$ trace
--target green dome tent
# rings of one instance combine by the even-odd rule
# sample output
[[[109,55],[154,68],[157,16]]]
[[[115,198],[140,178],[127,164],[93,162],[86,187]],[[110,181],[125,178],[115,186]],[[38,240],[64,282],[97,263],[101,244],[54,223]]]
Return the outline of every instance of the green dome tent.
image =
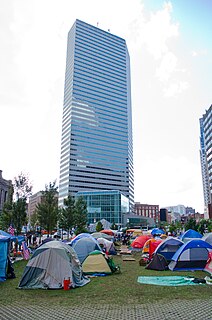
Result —
[[[54,240],[46,243],[37,248],[26,266],[19,285],[18,289],[59,289],[63,288],[64,279],[70,279],[72,287],[78,287],[87,284],[90,280],[83,276],[83,274],[80,262],[73,248],[66,244],[60,241]]]

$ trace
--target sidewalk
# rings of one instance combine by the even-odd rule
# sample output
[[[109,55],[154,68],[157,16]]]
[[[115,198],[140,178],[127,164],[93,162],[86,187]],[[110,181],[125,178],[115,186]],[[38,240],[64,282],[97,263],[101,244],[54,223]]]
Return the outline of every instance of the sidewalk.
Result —
[[[38,319],[53,320],[67,319],[76,320],[128,320],[180,320],[194,320],[198,319],[205,320],[212,320],[212,299],[210,300],[200,300],[184,301],[182,302],[178,300],[174,303],[160,304],[151,302],[147,305],[127,305],[123,306],[107,305],[97,306],[99,305],[86,306],[86,301],[82,301],[83,305],[74,307],[54,306],[48,308],[44,305],[35,306],[37,305],[23,306],[22,308],[21,303],[17,305],[5,306],[0,306],[0,320],[40,320]]]

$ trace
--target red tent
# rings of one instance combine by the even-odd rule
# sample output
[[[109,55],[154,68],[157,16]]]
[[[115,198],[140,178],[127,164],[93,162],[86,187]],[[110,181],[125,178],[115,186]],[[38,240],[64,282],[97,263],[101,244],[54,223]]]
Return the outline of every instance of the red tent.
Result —
[[[131,244],[131,247],[139,249],[142,249],[146,241],[151,238],[151,235],[142,235],[138,236]]]
[[[104,233],[108,235],[114,236],[114,232],[111,230],[102,230],[99,232]]]
[[[158,246],[163,240],[161,239],[156,239],[158,240],[154,239],[156,240],[149,243],[149,258],[151,259],[153,254],[155,250]]]
[[[212,252],[209,252],[208,259],[205,267],[204,270],[205,271],[211,274],[212,276]]]

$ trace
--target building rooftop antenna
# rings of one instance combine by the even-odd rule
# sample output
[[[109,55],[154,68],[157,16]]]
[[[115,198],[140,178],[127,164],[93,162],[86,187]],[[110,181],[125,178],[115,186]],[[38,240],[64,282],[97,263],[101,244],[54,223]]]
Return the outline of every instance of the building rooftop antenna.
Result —
[[[99,26],[99,22],[97,22],[97,28]]]

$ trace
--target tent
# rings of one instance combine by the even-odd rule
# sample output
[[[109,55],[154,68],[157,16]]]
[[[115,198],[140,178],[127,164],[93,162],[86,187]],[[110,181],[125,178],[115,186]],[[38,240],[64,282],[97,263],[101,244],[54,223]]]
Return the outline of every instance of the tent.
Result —
[[[182,241],[178,239],[173,237],[168,237],[170,238],[167,238],[162,242],[159,244],[155,251],[155,253],[156,253],[160,254],[164,256],[168,262],[170,262],[173,256],[178,249],[184,244],[183,241]]]
[[[0,236],[0,282],[5,281],[7,277],[7,267],[9,248],[10,237],[5,236],[1,235]]]
[[[101,230],[100,233],[102,233],[112,236],[114,236],[114,232],[112,230],[108,229],[103,229],[105,230]]]
[[[152,237],[149,235],[142,235],[138,236],[136,239],[135,238],[131,244],[131,247],[134,249],[142,249],[147,240],[148,240]]]
[[[185,242],[189,241],[193,239],[201,239],[203,237],[202,234],[201,234],[198,232],[194,230],[190,229],[188,230],[183,234],[182,235],[180,238],[183,242]]]
[[[212,232],[211,232],[207,234],[202,237],[202,241],[203,240],[212,245]]]
[[[95,232],[90,235],[94,236],[92,237],[96,239],[100,238],[104,238],[108,240],[112,240],[114,237],[104,233],[100,232]]]
[[[199,270],[203,270],[205,266],[208,259],[209,250],[212,249],[212,246],[206,242],[200,239],[197,240],[195,239],[187,242],[182,245],[177,251],[172,258],[172,259],[168,266],[170,270],[175,271],[181,270],[188,271]]]
[[[164,240],[160,239],[150,238],[150,239],[146,241],[143,247],[142,254],[149,254],[151,250],[151,255],[154,251],[153,250],[153,247],[155,251],[156,247]],[[150,247],[151,245],[151,249],[150,251]],[[154,246],[153,244],[154,242]]]
[[[142,235],[143,233],[141,229],[127,229],[126,232],[127,235],[132,234],[132,237],[134,237]]]
[[[155,229],[152,229],[151,233],[153,236],[158,235],[165,234],[165,231],[161,229],[157,228],[153,228]]]
[[[164,256],[160,254],[156,253],[153,256],[153,257],[149,263],[145,268],[147,269],[154,270],[162,271],[167,270],[168,266],[168,263]]]
[[[21,289],[59,289],[63,288],[63,283],[64,279],[70,279],[73,288],[82,286],[88,283],[90,280],[83,276],[83,274],[81,266],[75,251],[68,245],[60,241],[55,240],[46,243],[36,249],[32,257],[28,262],[21,279],[18,288]]]
[[[23,241],[25,241],[25,237],[20,235],[18,236],[13,236],[10,234],[2,230],[0,230],[0,235],[2,235],[10,238],[10,240],[15,242],[17,238],[19,244],[22,244]]]
[[[91,234],[87,233],[81,233],[79,234],[72,239],[71,241],[72,245],[80,239],[83,238],[93,238]]]
[[[90,253],[95,250],[103,251],[101,249],[101,248],[98,243],[97,240],[92,237],[90,238],[86,237],[82,237],[76,241],[73,239],[69,245],[75,250],[79,259],[80,263],[82,263],[89,254]]]
[[[103,238],[98,238],[97,241],[101,247],[102,245],[103,247],[104,248],[106,253],[109,254],[116,254],[116,250],[113,242]]]
[[[103,253],[101,251],[97,250],[95,250],[88,255],[82,264],[82,268],[84,273],[87,274],[111,274],[112,272]]]
[[[207,260],[204,270],[205,271],[211,274],[212,276],[212,252],[209,252],[208,260]]]

